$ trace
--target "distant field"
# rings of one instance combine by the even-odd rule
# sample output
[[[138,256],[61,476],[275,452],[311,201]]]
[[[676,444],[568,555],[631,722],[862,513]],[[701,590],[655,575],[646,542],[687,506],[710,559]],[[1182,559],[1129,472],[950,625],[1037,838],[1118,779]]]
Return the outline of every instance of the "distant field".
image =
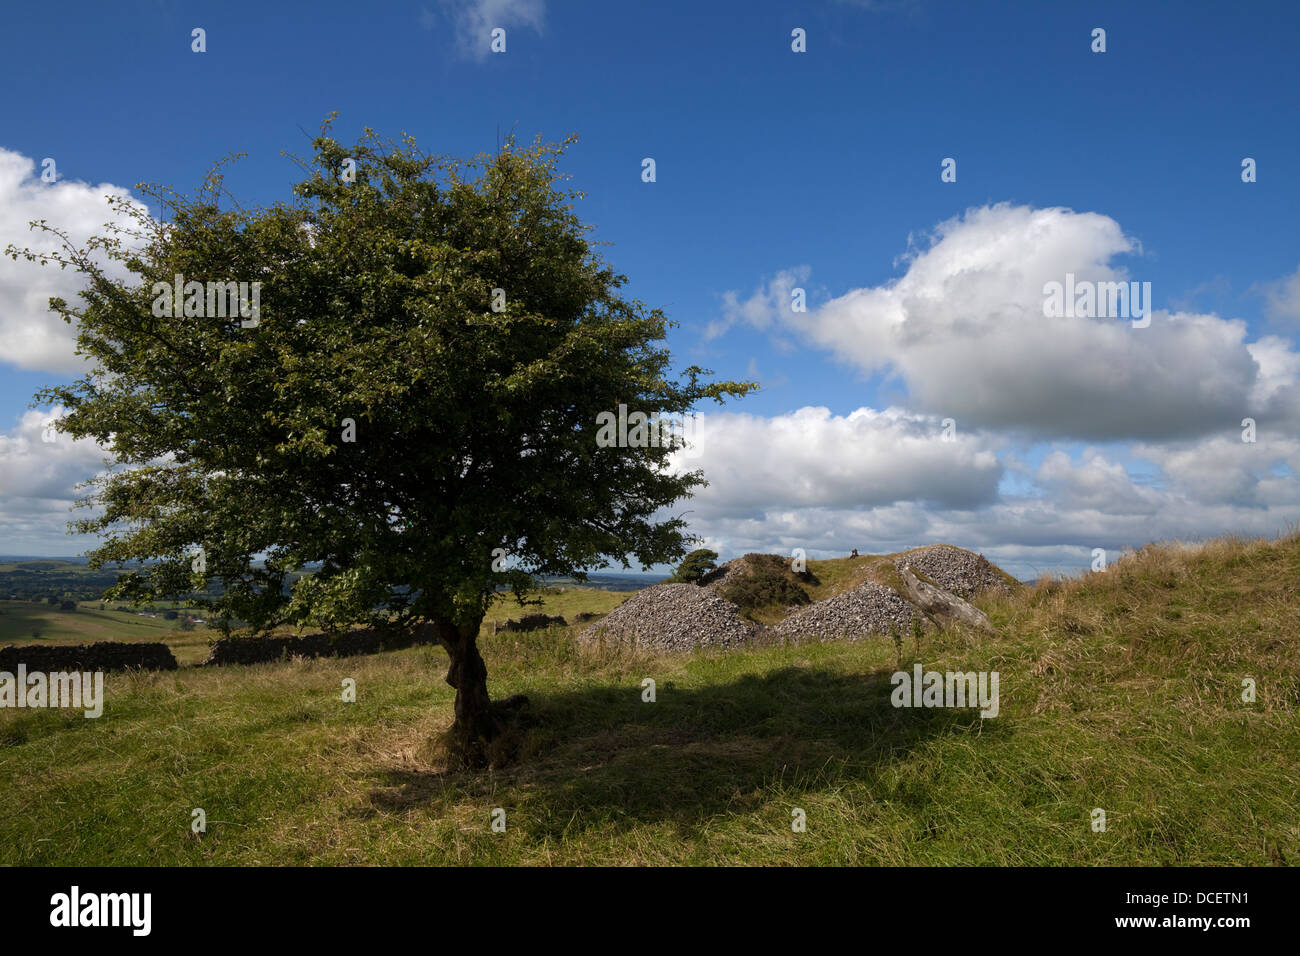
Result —
[[[207,646],[211,633],[201,626],[190,632],[178,630],[177,622],[109,610],[98,610],[98,602],[81,602],[75,612],[61,611],[45,602],[0,601],[0,644],[80,644],[101,641],[166,642],[182,665],[198,662],[207,656]]]
[[[110,573],[102,570],[98,571],[93,570],[83,561],[53,558],[31,558],[26,559],[7,561],[0,561],[0,573],[9,573],[17,571],[22,571],[44,573],[54,572],[92,576]]]
[[[0,601],[0,643],[54,642],[61,643],[106,640],[137,640],[154,641],[161,640],[174,630],[176,622],[160,618],[152,619],[129,613],[98,609],[98,603],[80,603],[76,612],[65,612],[43,602]]]

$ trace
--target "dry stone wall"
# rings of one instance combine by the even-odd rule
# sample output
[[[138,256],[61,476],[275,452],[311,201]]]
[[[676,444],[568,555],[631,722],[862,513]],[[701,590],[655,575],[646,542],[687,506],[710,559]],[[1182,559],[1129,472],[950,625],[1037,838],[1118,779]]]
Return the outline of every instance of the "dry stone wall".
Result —
[[[342,657],[377,653],[382,651],[403,649],[422,644],[437,643],[432,627],[425,625],[412,631],[384,631],[372,628],[355,630],[334,634],[321,633],[283,637],[235,637],[219,639],[213,642],[205,665],[254,664],[294,657]]]
[[[18,664],[23,664],[29,672],[114,671],[133,669],[150,670],[176,670],[178,665],[170,649],[164,643],[98,642],[93,644],[71,645],[40,645],[8,646],[0,648],[0,671],[15,672]]]

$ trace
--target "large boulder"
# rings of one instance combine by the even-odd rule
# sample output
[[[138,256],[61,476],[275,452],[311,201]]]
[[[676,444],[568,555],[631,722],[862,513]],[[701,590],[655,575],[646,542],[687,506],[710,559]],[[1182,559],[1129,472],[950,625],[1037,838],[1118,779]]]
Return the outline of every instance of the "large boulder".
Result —
[[[960,598],[925,581],[920,580],[908,565],[904,565],[899,571],[910,601],[932,619],[957,622],[993,634],[994,629],[990,619],[981,611]]]

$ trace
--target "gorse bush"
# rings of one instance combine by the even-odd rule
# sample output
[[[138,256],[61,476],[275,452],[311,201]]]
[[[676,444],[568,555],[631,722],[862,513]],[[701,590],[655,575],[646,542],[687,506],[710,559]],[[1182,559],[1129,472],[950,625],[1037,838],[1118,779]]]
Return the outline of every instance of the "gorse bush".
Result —
[[[806,605],[813,600],[799,582],[816,585],[818,581],[809,571],[793,572],[786,559],[777,555],[752,553],[744,556],[744,571],[718,589],[719,596],[737,605],[745,616],[753,618],[755,614],[764,610]]]

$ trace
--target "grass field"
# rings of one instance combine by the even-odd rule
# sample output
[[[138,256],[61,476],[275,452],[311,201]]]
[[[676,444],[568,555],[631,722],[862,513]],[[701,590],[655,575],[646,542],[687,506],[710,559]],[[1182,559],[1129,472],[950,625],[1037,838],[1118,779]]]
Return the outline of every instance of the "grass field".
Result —
[[[210,632],[200,626],[190,632],[179,631],[176,621],[145,617],[131,613],[98,609],[98,602],[80,602],[75,612],[61,611],[43,602],[0,601],[0,644],[78,644],[102,641],[166,642],[182,666],[199,662],[207,657]]]
[[[510,596],[494,604],[485,617],[484,633],[491,633],[493,622],[503,622],[508,619],[518,620],[525,615],[543,613],[552,616],[561,616],[571,623],[575,615],[582,612],[603,614],[618,606],[634,592],[618,592],[578,586],[566,586],[561,590],[550,587],[525,599],[536,600],[541,603],[521,605]]]
[[[1300,537],[1273,542],[1217,541],[1197,550],[1152,546],[1096,575],[980,602],[999,630],[994,639],[950,629],[906,640],[900,658],[889,639],[662,657],[578,648],[563,630],[484,637],[492,693],[530,695],[532,724],[518,732],[519,760],[503,769],[474,773],[442,772],[432,740],[452,719],[443,651],[427,647],[366,657],[107,677],[105,715],[96,721],[57,711],[0,711],[0,862],[8,864],[1154,864],[1279,864],[1300,862],[1300,719]],[[929,669],[1000,672],[1000,716],[983,721],[975,711],[891,707],[890,673],[915,661]],[[581,601],[622,599],[567,591],[543,610],[573,613]],[[195,807],[206,811],[207,833],[190,832]],[[357,702],[340,700],[341,682],[356,679]],[[656,680],[657,702],[642,702],[642,680]],[[489,828],[495,807],[506,811],[505,833]],[[1094,807],[1108,814],[1104,833],[1090,825]],[[1241,700],[1247,677],[1259,688],[1255,703]],[[796,808],[806,813],[806,833],[791,830]]]

